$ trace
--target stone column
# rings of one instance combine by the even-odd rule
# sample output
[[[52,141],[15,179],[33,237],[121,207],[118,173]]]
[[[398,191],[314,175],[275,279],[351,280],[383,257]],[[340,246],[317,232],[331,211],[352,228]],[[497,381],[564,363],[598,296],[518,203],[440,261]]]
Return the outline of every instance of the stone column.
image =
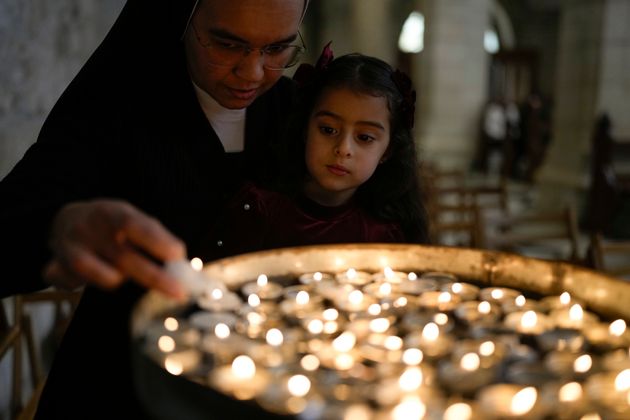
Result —
[[[604,12],[601,59],[601,64],[599,76],[599,89],[597,97],[597,112],[607,112],[613,123],[613,135],[618,138],[630,139],[630,113],[628,109],[628,100],[630,93],[630,0],[607,0]]]
[[[353,40],[352,44],[356,52],[378,57],[391,64],[395,64],[398,34],[399,28],[393,28],[393,19],[390,12],[391,4],[391,0],[351,0],[352,14],[351,12],[352,21],[350,33],[352,34]]]
[[[541,207],[554,207],[566,203],[581,206],[588,190],[589,180],[591,138],[595,120],[600,112],[608,112],[614,124],[614,135],[620,137],[630,137],[630,115],[627,110],[627,99],[630,95],[630,32],[627,23],[630,19],[630,3],[626,0],[565,0],[562,4],[560,26],[559,52],[555,92],[553,135],[546,161],[537,178],[541,188]]]
[[[419,88],[419,100],[416,135],[419,140],[421,159],[435,161],[443,167],[468,170],[476,149],[478,140],[480,113],[486,98],[487,84],[488,56],[483,47],[483,35],[489,24],[489,0],[417,0],[418,8],[425,16],[425,31],[424,50],[415,56],[413,64],[414,82]]]

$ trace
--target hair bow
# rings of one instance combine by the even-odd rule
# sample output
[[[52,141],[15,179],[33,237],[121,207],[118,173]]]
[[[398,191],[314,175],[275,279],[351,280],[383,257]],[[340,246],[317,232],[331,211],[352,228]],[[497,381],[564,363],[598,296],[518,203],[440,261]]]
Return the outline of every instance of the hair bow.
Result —
[[[316,77],[318,73],[325,71],[334,58],[334,54],[330,46],[332,42],[331,40],[324,48],[317,61],[315,66],[307,63],[302,63],[294,73],[293,80],[297,82],[298,87],[301,87],[313,81]]]
[[[414,127],[416,92],[413,88],[411,80],[405,73],[398,69],[396,69],[392,74],[392,79],[402,96],[401,112],[403,113],[405,121],[410,129]]]

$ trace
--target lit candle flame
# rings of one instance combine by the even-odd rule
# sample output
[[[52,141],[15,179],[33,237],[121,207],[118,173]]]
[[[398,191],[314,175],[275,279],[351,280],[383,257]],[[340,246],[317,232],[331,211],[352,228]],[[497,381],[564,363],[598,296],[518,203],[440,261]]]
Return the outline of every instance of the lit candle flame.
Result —
[[[403,362],[407,365],[417,365],[421,363],[423,359],[423,354],[420,349],[412,348],[404,350],[402,358]]]
[[[368,307],[368,313],[371,315],[375,315],[375,316],[381,313],[381,305],[378,304],[378,303],[374,303],[369,306]]]
[[[323,315],[322,313],[324,319],[328,321],[333,321],[337,319],[339,314],[337,310],[333,308],[329,308],[325,310],[324,309]]]
[[[357,277],[357,273],[355,269],[353,268],[349,268],[346,273],[346,277],[351,280],[356,278]]]
[[[217,288],[211,291],[211,295],[212,299],[217,300],[219,300],[223,298],[223,291]]]
[[[618,374],[615,379],[615,389],[618,391],[626,391],[630,390],[630,369],[625,369]]]
[[[511,402],[511,412],[516,415],[523,415],[529,412],[534,406],[536,402],[537,398],[537,392],[536,388],[532,387],[526,387],[515,394]]]
[[[499,289],[493,289],[491,292],[491,297],[495,300],[499,300],[503,298],[504,297],[504,293],[503,290]]]
[[[439,335],[439,329],[438,325],[432,322],[431,322],[427,324],[426,324],[424,328],[423,327],[422,336],[423,338],[429,341],[435,341],[438,339]]]
[[[353,290],[353,291],[349,293],[348,298],[349,302],[353,305],[357,305],[361,303],[363,300],[363,293],[359,290]]]
[[[396,336],[387,336],[384,342],[384,347],[389,350],[392,351],[400,350],[401,349],[403,345],[403,341],[400,337]]]
[[[332,334],[336,332],[338,329],[338,323],[335,321],[326,321],[324,324],[324,333],[328,334]]]
[[[368,420],[373,417],[371,408],[365,405],[358,403],[354,404],[349,404],[344,411],[343,420]]]
[[[190,262],[192,268],[196,271],[201,271],[203,268],[203,263],[201,259],[197,257],[193,258],[192,258]]]
[[[581,385],[577,382],[571,382],[562,386],[559,391],[559,398],[560,402],[573,402],[579,400],[582,396],[582,389]]]
[[[347,353],[341,353],[337,355],[336,354],[334,362],[335,366],[338,370],[347,370],[351,369],[354,365],[355,361],[353,356]]]
[[[426,406],[418,397],[414,396],[405,396],[401,402],[397,405],[396,405],[392,411],[392,420],[419,420],[424,418],[426,413]]]
[[[397,308],[405,307],[407,305],[408,301],[407,297],[401,296],[394,301],[393,306]]]
[[[320,361],[319,360],[316,356],[311,354],[307,354],[300,360],[300,364],[305,370],[310,371],[314,371],[318,369],[320,365]]]
[[[623,319],[617,319],[611,323],[609,327],[609,331],[611,335],[619,337],[619,336],[623,335],[626,329],[627,328],[626,323]]]
[[[448,292],[443,292],[439,294],[438,299],[438,303],[440,303],[442,304],[450,302],[452,299],[452,297],[450,293]]]
[[[573,366],[574,366],[574,370],[579,373],[584,373],[590,370],[592,366],[593,362],[591,356],[587,354],[583,355],[582,355],[575,359]]]
[[[495,346],[494,342],[490,341],[485,341],[481,345],[480,344],[479,351],[482,356],[488,356],[492,355],[495,351]]]
[[[281,331],[276,328],[272,328],[267,331],[266,336],[266,340],[268,344],[275,347],[280,346],[283,342],[283,335]]]
[[[536,312],[532,311],[526,311],[523,315],[521,319],[521,325],[524,329],[528,329],[532,328],[537,325],[538,319]]]
[[[313,275],[313,279],[316,281],[321,281],[323,277],[322,273],[320,272],[315,272]]]
[[[379,287],[379,293],[386,296],[391,294],[392,289],[392,285],[390,283],[384,282],[386,283],[382,283]]]
[[[407,277],[409,281],[416,281],[417,279],[418,278],[416,273],[414,272],[410,272]]]
[[[468,353],[463,355],[460,361],[460,367],[464,370],[469,371],[473,371],[478,369],[480,365],[480,360],[479,356],[475,353]]]
[[[257,307],[259,306],[261,302],[260,297],[256,294],[250,294],[248,297],[248,304],[252,307]]]
[[[448,407],[444,413],[443,420],[470,420],[472,416],[472,410],[471,406],[465,403],[454,403]]]
[[[384,270],[384,275],[387,280],[389,280],[393,279],[395,275],[393,270],[389,267],[385,267]]]
[[[461,293],[463,290],[463,286],[461,283],[457,282],[453,284],[451,288],[452,291],[457,294]]]
[[[310,390],[311,384],[310,380],[304,375],[299,374],[293,376],[288,380],[287,385],[289,392],[293,395],[298,397],[302,397],[306,395]]]
[[[418,367],[408,367],[404,371],[399,378],[398,382],[400,387],[403,391],[410,392],[416,390],[421,386],[423,381],[423,377],[422,370]]]
[[[478,304],[478,312],[480,312],[482,314],[489,314],[491,311],[491,304],[487,301],[483,301]]]
[[[571,297],[569,293],[567,292],[563,292],[560,296],[559,298],[561,305],[566,306],[571,302]]]
[[[259,287],[263,287],[267,285],[268,283],[268,277],[264,274],[260,274],[257,279],[257,284]]]
[[[235,358],[232,363],[232,372],[235,377],[242,380],[247,380],[252,379],[255,375],[256,371],[256,367],[254,361],[249,357],[245,355],[240,355]]]
[[[176,376],[180,375],[183,371],[183,366],[182,362],[171,357],[167,357],[164,362],[165,369],[171,374]]]
[[[516,306],[521,307],[523,307],[526,303],[526,298],[522,295],[520,295],[515,298],[515,302]]]
[[[321,320],[317,319],[314,319],[307,323],[307,328],[311,334],[320,334],[324,329],[324,324]]]
[[[307,305],[310,299],[308,292],[302,290],[298,292],[295,299],[297,304],[300,305]]]
[[[160,350],[166,353],[171,352],[175,349],[176,344],[173,338],[169,336],[161,336],[158,340],[158,346]]]
[[[215,335],[220,339],[224,339],[230,336],[230,329],[226,324],[222,323],[219,323],[215,326],[214,331]]]
[[[371,320],[369,323],[369,328],[372,332],[379,333],[383,333],[388,330],[390,326],[390,322],[388,319],[384,318],[378,318]]]
[[[437,313],[433,316],[433,320],[436,324],[441,325],[443,326],[447,324],[449,319],[447,314],[441,313]]]
[[[333,345],[334,349],[340,352],[348,352],[355,346],[356,342],[356,336],[352,332],[346,331],[333,340]]]
[[[253,325],[259,325],[263,323],[264,322],[264,318],[261,314],[254,312],[249,312],[246,316],[249,323]]]
[[[179,327],[179,323],[175,318],[171,317],[167,317],[164,321],[164,327],[169,331],[176,331]]]
[[[573,304],[569,310],[569,318],[573,321],[581,321],[583,318],[583,310],[580,304]]]

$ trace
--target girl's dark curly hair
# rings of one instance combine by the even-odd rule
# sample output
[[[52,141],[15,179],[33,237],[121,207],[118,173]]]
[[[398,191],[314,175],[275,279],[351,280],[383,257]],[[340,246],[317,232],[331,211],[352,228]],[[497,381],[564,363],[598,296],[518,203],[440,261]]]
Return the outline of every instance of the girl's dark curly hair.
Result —
[[[315,106],[324,92],[332,88],[347,88],[359,93],[386,98],[390,114],[391,136],[384,162],[379,165],[371,178],[358,188],[355,197],[361,207],[374,216],[383,220],[399,223],[403,229],[408,242],[422,243],[427,241],[428,234],[426,213],[422,200],[415,143],[411,131],[409,115],[409,101],[405,102],[405,92],[401,92],[394,80],[394,71],[390,65],[380,59],[356,53],[352,53],[335,59],[327,65],[325,69],[315,71],[311,80],[301,85],[298,90],[298,106],[288,125],[288,136],[283,143],[288,147],[284,152],[287,159],[282,159],[290,168],[290,173],[283,176],[282,189],[293,194],[301,193],[305,178],[308,174],[305,162],[305,146],[308,121]]]

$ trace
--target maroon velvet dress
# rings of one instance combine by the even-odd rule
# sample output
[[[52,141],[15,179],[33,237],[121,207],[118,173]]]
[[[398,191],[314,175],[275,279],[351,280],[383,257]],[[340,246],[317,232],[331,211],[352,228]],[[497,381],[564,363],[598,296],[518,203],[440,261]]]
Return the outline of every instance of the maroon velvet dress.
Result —
[[[352,202],[336,207],[323,206],[303,196],[294,199],[284,194],[257,187],[251,183],[246,183],[235,195],[219,221],[207,235],[202,255],[197,255],[207,261],[228,256],[268,249],[321,244],[377,242],[382,243],[406,242],[402,229],[397,223],[376,219]]]

